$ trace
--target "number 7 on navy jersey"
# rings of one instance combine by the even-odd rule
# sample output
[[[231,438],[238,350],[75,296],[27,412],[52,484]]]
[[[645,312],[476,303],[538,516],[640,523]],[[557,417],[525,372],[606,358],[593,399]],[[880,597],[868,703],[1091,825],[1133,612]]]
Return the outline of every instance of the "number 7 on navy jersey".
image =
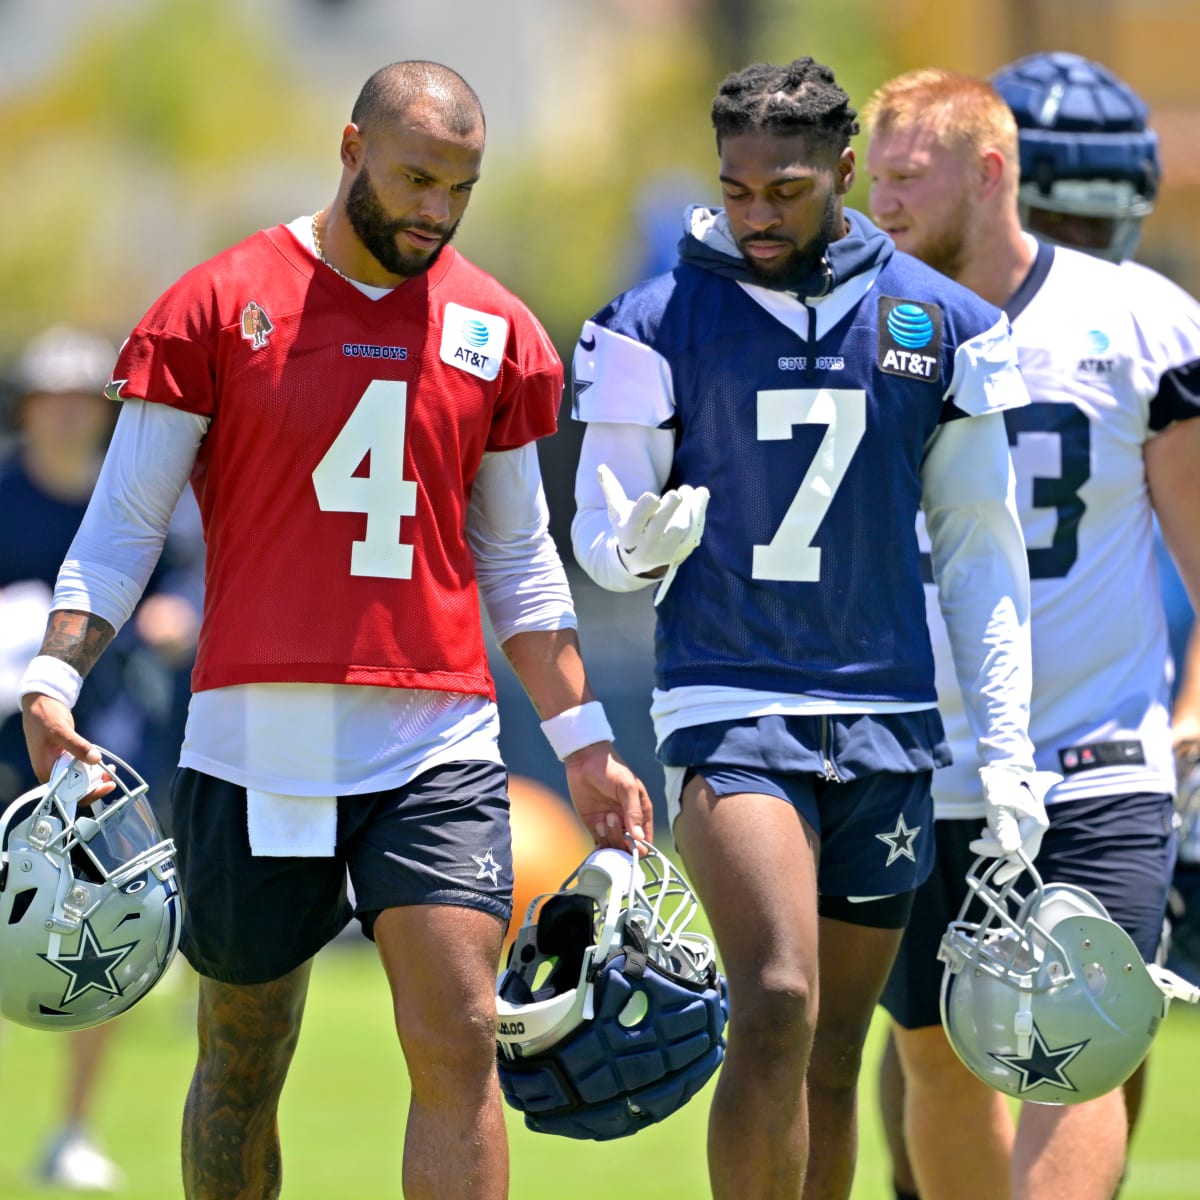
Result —
[[[820,445],[776,532],[767,544],[753,546],[752,576],[756,579],[814,583],[820,579],[821,550],[812,543],[866,430],[866,395],[862,389],[768,389],[757,394],[757,438],[761,441],[792,439],[794,427],[803,423],[825,426]]]

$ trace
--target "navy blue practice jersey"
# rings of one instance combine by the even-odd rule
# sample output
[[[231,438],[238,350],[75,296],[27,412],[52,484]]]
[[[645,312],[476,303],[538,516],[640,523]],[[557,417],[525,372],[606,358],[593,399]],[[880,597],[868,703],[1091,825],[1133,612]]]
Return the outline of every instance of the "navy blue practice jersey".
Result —
[[[587,421],[637,424],[672,429],[676,442],[667,487],[707,485],[712,495],[701,545],[686,559],[657,611],[657,681],[659,689],[724,686],[802,694],[849,702],[895,702],[919,707],[936,699],[915,524],[923,493],[922,468],[928,442],[940,424],[1024,403],[1005,318],[999,311],[909,256],[892,252],[891,243],[861,219],[854,220],[859,257],[820,299],[800,299],[688,262],[621,295],[585,325],[575,359],[576,415]]]

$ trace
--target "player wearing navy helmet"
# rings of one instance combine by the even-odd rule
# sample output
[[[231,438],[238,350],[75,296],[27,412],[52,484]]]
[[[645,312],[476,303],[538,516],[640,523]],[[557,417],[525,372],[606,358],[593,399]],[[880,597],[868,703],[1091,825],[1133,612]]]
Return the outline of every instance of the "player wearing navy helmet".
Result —
[[[1020,169],[1019,208],[1022,225],[1041,238],[1121,262],[1132,255],[1140,236],[1142,219],[1152,210],[1160,181],[1157,134],[1148,126],[1148,108],[1137,94],[1105,67],[1075,54],[1060,52],[1027,56],[999,70],[991,82],[1012,111],[1018,127]]]
[[[884,84],[867,107],[872,214],[897,243],[1004,308],[1011,318],[1031,405],[1006,415],[1030,568],[1034,684],[1029,724],[1040,767],[1063,775],[1046,797],[1050,823],[1036,864],[1048,884],[1083,888],[1129,935],[1143,959],[1152,960],[1158,946],[1174,852],[1171,796],[1174,778],[1165,672],[1166,630],[1152,550],[1153,513],[1200,588],[1200,531],[1193,522],[1200,495],[1193,464],[1200,447],[1197,359],[1200,355],[1200,308],[1165,280],[1040,240],[1022,230],[1018,205],[1018,130],[1011,111],[991,84],[952,71],[916,71]],[[939,700],[956,761],[934,777],[938,865],[922,890],[884,996],[907,1080],[905,1130],[922,1197],[1041,1197],[1061,1190],[1063,1163],[1070,1163],[1073,1198],[1109,1200],[1122,1174],[1127,1127],[1121,1087],[1071,1105],[1071,1066],[1065,1047],[1030,1034],[1006,1064],[1024,1099],[1052,1101],[1023,1105],[1015,1136],[1006,1100],[960,1064],[943,1031],[938,1001],[944,978],[937,947],[965,897],[973,855],[967,844],[982,807],[972,777],[972,731],[948,655],[953,640],[930,602]],[[1153,143],[1133,127],[1096,190],[1110,195],[1109,224],[1125,219],[1142,196],[1132,168]],[[1034,107],[1049,124],[1056,102],[1076,120],[1085,107],[1070,82],[1096,80],[1090,71],[1068,71],[1058,55],[1042,70],[1023,75],[1050,85]],[[1082,169],[1060,139],[1038,135],[1033,149],[1065,170]],[[1047,169],[1038,196],[1065,204]]]

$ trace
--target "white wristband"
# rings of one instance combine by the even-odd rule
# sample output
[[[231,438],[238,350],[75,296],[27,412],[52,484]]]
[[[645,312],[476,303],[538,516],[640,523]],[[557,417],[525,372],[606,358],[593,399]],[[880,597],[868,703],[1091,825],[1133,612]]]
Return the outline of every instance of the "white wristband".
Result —
[[[57,700],[69,708],[73,708],[78,698],[82,686],[83,678],[77,670],[65,661],[49,655],[40,654],[32,659],[21,679],[18,690],[21,697],[31,693],[45,694]]]
[[[567,710],[541,722],[541,728],[559,760],[565,760],[569,755],[586,746],[600,742],[613,740],[613,733],[601,702],[592,701]]]

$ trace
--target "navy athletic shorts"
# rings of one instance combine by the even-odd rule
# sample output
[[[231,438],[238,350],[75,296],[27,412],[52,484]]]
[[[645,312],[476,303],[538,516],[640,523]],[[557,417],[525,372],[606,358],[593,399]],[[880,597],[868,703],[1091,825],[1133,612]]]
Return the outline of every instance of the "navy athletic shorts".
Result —
[[[1172,799],[1166,794],[1134,794],[1067,801],[1049,806],[1050,824],[1035,862],[1044,883],[1061,882],[1084,887],[1103,904],[1112,919],[1130,935],[1146,962],[1153,962],[1159,948],[1175,854]],[[880,1003],[902,1028],[913,1029],[941,1024],[939,1000],[944,967],[936,957],[941,938],[950,922],[956,919],[967,892],[965,878],[976,856],[967,846],[983,829],[983,818],[935,822],[936,862],[931,876],[917,891],[913,911]],[[975,903],[966,915],[969,920],[983,919],[983,907]]]
[[[668,736],[659,755],[665,764],[701,774],[718,796],[747,793],[775,795],[793,805],[821,840],[818,882],[822,915],[858,924],[898,928],[907,920],[909,904],[891,898],[910,895],[931,870],[933,859],[931,782],[933,766],[942,764],[945,749],[940,718],[934,709],[900,714],[843,714],[823,716],[772,716],[683,728]],[[839,778],[825,778],[826,758]]]
[[[333,857],[254,857],[249,848],[245,789],[184,767],[176,772],[173,789],[173,828],[185,910],[181,950],[200,974],[232,984],[264,983],[281,977],[305,962],[342,931],[355,914],[370,938],[376,915],[385,908],[429,904],[449,904],[481,909],[506,922],[511,914],[513,880],[506,770],[491,761],[439,765],[395,790],[338,799],[337,848]],[[353,888],[354,908],[347,897],[347,876]]]

